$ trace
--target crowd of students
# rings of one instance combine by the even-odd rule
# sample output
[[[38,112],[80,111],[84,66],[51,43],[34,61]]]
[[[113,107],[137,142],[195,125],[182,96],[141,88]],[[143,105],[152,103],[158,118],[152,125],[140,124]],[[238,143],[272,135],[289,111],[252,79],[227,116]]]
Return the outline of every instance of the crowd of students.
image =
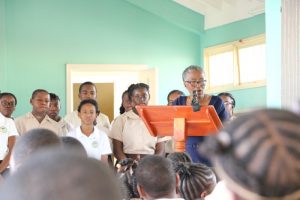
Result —
[[[193,105],[196,101],[200,106],[212,105],[225,126],[218,134],[208,137],[187,137],[186,153],[175,153],[171,137],[152,137],[134,107],[138,105],[147,105],[150,98],[149,86],[144,83],[131,84],[123,94],[119,116],[110,124],[107,116],[102,113],[96,100],[97,94],[96,86],[91,82],[85,82],[80,85],[79,92],[80,103],[77,110],[64,117],[58,116],[61,107],[59,97],[41,88],[33,91],[30,101],[33,110],[13,120],[12,114],[17,104],[17,98],[11,93],[0,93],[0,191],[1,199],[62,199],[128,199],[132,198],[153,199],[184,199],[188,200],[199,199],[275,199],[300,199],[299,151],[297,147],[300,143],[300,116],[289,111],[272,109],[258,110],[238,117],[234,117],[235,98],[229,93],[221,93],[217,96],[205,94],[205,75],[202,68],[192,65],[185,69],[182,75],[183,83],[189,93],[186,97],[182,91],[172,90],[167,97],[168,105]]]

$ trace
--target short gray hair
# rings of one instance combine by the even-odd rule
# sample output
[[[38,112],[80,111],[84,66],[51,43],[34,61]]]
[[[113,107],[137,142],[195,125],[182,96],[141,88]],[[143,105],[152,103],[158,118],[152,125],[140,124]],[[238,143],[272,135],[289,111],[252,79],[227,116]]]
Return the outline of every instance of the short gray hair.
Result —
[[[202,67],[195,65],[191,65],[185,69],[182,74],[182,78],[184,82],[185,80],[186,74],[190,71],[198,71],[203,72],[204,71]]]

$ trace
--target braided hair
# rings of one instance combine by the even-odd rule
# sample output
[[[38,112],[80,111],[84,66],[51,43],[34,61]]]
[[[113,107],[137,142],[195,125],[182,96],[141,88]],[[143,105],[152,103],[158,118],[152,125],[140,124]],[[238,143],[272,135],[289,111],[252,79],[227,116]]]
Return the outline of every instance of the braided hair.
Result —
[[[179,175],[180,179],[179,193],[183,199],[188,200],[200,199],[203,192],[206,192],[207,194],[211,193],[216,184],[216,177],[214,173],[210,168],[203,164],[197,163],[185,163],[179,162],[175,168],[176,173]]]
[[[230,189],[244,199],[249,199],[253,200],[260,199],[281,199],[296,200],[300,199],[300,141],[300,117],[293,113],[285,110],[273,109],[262,109],[241,116],[233,121],[220,133],[214,137],[211,137],[205,142],[205,146],[202,150],[206,149],[207,153],[214,152],[211,156],[217,168],[217,172],[227,182]]]

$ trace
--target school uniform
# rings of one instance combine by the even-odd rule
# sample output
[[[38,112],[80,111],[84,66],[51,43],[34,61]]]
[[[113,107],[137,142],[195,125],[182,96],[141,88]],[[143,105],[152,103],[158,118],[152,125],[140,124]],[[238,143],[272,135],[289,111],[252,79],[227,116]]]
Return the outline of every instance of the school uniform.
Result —
[[[8,138],[12,136],[18,136],[18,133],[14,122],[12,119],[4,117],[0,112],[0,161],[2,161],[5,157],[8,152]]]
[[[48,129],[52,131],[58,135],[58,136],[62,136],[63,134],[62,130],[58,123],[50,118],[47,114],[44,119],[40,122],[37,120],[31,112],[30,112],[21,117],[16,118],[15,123],[18,131],[20,135],[22,135],[28,131],[37,128],[41,128]]]
[[[166,141],[170,139],[169,137],[159,137],[161,138],[151,136],[142,119],[131,110],[131,111],[126,112],[119,116],[115,119],[110,132],[109,135],[112,139],[115,139],[123,143],[123,152],[126,154],[154,154],[157,143]]]
[[[62,131],[62,136],[66,136],[67,134],[73,130],[72,126],[67,122],[63,119],[61,119],[61,120],[57,122]]]
[[[97,117],[96,121],[97,123],[96,127],[97,126],[101,131],[101,129],[107,133],[110,128],[110,124],[108,116],[102,113],[100,113]],[[81,121],[79,117],[78,116],[78,111],[73,111],[65,116],[64,120],[70,124],[74,129],[80,126],[81,125]]]
[[[95,125],[93,133],[88,136],[87,136],[83,133],[82,132],[80,126],[75,129],[67,134],[67,136],[73,137],[77,139],[81,142],[85,149],[89,157],[91,157],[100,160],[102,155],[108,155],[112,153],[111,147],[110,146],[109,139],[105,132],[99,130]]]

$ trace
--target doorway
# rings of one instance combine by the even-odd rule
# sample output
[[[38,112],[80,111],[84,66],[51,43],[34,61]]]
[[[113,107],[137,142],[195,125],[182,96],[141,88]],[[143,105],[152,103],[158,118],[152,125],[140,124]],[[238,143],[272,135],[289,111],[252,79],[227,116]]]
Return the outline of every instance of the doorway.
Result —
[[[90,81],[96,84],[98,93],[98,99],[97,100],[100,106],[101,112],[107,115],[111,121],[119,115],[119,108],[122,101],[121,97],[123,92],[127,89],[130,84],[135,83],[142,82],[148,84],[150,88],[150,94],[151,98],[149,102],[150,105],[156,105],[157,99],[157,77],[155,68],[149,68],[145,65],[116,65],[84,64],[67,64],[66,68],[67,70],[66,77],[67,83],[67,113],[69,113],[76,109],[78,105],[78,88],[80,84],[86,81]]]

